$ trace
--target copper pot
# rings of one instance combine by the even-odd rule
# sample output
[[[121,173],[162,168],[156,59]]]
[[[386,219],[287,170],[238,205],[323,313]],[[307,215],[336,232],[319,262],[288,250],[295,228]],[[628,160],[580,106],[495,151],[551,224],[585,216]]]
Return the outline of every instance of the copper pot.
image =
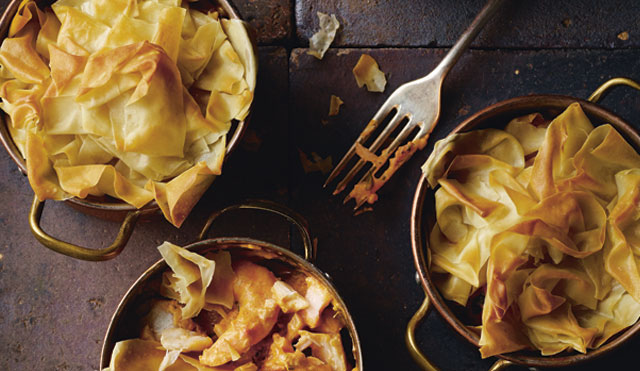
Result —
[[[255,200],[241,204],[230,206],[211,215],[208,219],[200,234],[198,241],[185,247],[191,251],[203,254],[213,251],[229,251],[234,258],[248,259],[253,261],[267,263],[268,266],[278,270],[301,272],[318,280],[327,288],[335,299],[337,312],[342,315],[350,338],[353,358],[351,360],[359,371],[363,371],[362,351],[355,324],[344,302],[326,274],[316,268],[313,264],[316,251],[312,242],[306,221],[297,213],[281,205],[269,201]],[[235,209],[254,209],[266,211],[280,215],[296,226],[301,235],[304,248],[304,259],[288,249],[271,243],[244,237],[226,237],[205,239],[212,224],[220,215]],[[153,297],[158,295],[157,289],[163,272],[169,268],[164,260],[159,260],[143,273],[129,289],[119,304],[111,320],[104,340],[101,354],[100,369],[108,367],[114,346],[118,341],[138,337],[140,324],[140,314],[139,309]]]
[[[90,196],[85,199],[81,199],[76,197],[65,200],[68,205],[86,214],[113,221],[118,221],[122,223],[116,239],[109,247],[98,249],[85,248],[58,239],[47,234],[40,226],[40,220],[45,203],[34,196],[29,215],[29,225],[32,232],[38,241],[48,248],[65,255],[84,260],[97,261],[112,259],[120,253],[127,243],[140,217],[147,219],[160,214],[160,208],[154,200],[143,207],[138,209],[122,201],[108,197],[100,197]],[[8,130],[9,118],[3,111],[0,126],[0,140],[22,174],[27,175],[26,163],[20,152],[14,143]],[[23,0],[11,0],[0,20],[0,33],[2,40],[7,36],[9,27]],[[245,130],[249,118],[242,121],[232,123],[232,128],[228,136],[227,155],[231,153],[236,147]],[[229,0],[210,0],[213,8],[219,11],[222,16],[232,19],[240,19],[240,15]],[[254,31],[248,23],[243,22],[253,45],[253,63],[257,65],[257,46],[253,37]],[[53,0],[37,1],[39,6],[48,6],[52,4]]]
[[[473,345],[479,347],[479,335],[475,332],[453,313],[452,309],[439,293],[431,278],[429,271],[430,254],[428,236],[435,222],[434,191],[429,188],[426,178],[423,174],[417,186],[413,202],[411,217],[411,237],[414,262],[419,280],[426,293],[425,301],[409,323],[406,335],[407,345],[414,360],[425,369],[432,370],[437,369],[418,348],[414,336],[416,327],[433,305],[454,330]],[[489,127],[503,127],[510,119],[539,111],[544,117],[555,117],[567,108],[571,103],[579,102],[582,108],[594,125],[609,123],[615,127],[636,149],[640,151],[640,136],[636,130],[617,115],[596,104],[600,97],[611,87],[617,85],[627,85],[640,90],[640,85],[631,80],[623,78],[615,78],[602,85],[586,100],[567,96],[553,95],[533,95],[514,98],[499,102],[481,110],[468,118],[455,128],[452,133],[462,132]],[[544,357],[530,351],[523,351],[500,355],[498,360],[490,370],[497,370],[515,364],[533,367],[559,367],[572,365],[596,358],[611,351],[640,331],[640,321],[619,334],[600,347],[585,354],[575,353]]]

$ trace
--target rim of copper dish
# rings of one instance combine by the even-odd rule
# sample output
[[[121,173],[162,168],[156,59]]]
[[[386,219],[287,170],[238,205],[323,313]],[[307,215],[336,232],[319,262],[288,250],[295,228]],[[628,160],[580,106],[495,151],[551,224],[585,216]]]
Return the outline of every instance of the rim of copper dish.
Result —
[[[144,214],[158,211],[159,207],[155,199],[139,209],[122,201],[116,199],[104,197],[91,197],[86,199],[82,199],[77,197],[73,197],[65,200],[77,206],[101,211],[112,212],[117,212],[141,210]],[[27,174],[26,162],[15,145],[7,127],[8,125],[8,117],[3,110],[0,114],[0,141],[20,171],[23,175]],[[9,27],[23,0],[11,0],[0,18],[0,30],[1,40],[4,40],[8,32]],[[236,148],[246,129],[251,113],[243,121],[237,121],[236,128],[228,140],[225,157],[223,161],[226,161],[230,153]],[[216,4],[229,19],[242,19],[239,13],[229,0],[210,0],[215,7]],[[257,57],[255,40],[251,39],[255,56]],[[39,3],[44,3],[49,4],[55,1],[36,1]]]
[[[204,240],[187,245],[186,249],[196,252],[203,252],[227,250],[237,250],[268,259],[276,259],[303,273],[308,274],[321,281],[324,286],[328,288],[338,305],[337,306],[344,318],[346,327],[349,333],[352,345],[352,355],[358,370],[363,370],[363,364],[361,344],[354,321],[343,299],[328,276],[313,264],[290,250],[271,243],[250,238],[240,237],[219,237]],[[169,268],[164,259],[160,259],[139,276],[129,288],[119,303],[109,323],[103,342],[100,358],[101,369],[109,366],[111,355],[116,342],[123,339],[114,339],[117,334],[119,320],[126,314],[125,310],[130,305],[135,304],[135,300],[141,292],[138,292],[148,281],[161,272]],[[269,256],[264,256],[265,252]],[[349,351],[345,347],[345,352]]]
[[[636,149],[640,149],[640,136],[636,130],[621,118],[599,105],[579,98],[560,95],[531,95],[518,97],[502,101],[489,106],[472,115],[451,131],[451,133],[466,131],[481,126],[490,126],[495,127],[494,120],[500,116],[512,118],[528,113],[552,110],[562,110],[572,103],[579,102],[587,116],[598,124],[603,123],[611,123]],[[439,313],[454,330],[474,346],[479,347],[479,336],[454,315],[447,302],[441,295],[431,279],[425,253],[428,253],[428,231],[424,230],[428,221],[431,211],[425,211],[424,207],[428,197],[433,198],[433,191],[429,189],[426,177],[422,175],[417,186],[413,201],[410,222],[411,240],[414,262],[421,284]],[[594,359],[610,352],[640,331],[640,320],[633,325],[615,335],[597,349],[589,350],[586,354],[576,353],[547,356],[531,355],[533,351],[522,351],[499,355],[497,357],[522,365],[541,367],[559,367],[571,365]]]

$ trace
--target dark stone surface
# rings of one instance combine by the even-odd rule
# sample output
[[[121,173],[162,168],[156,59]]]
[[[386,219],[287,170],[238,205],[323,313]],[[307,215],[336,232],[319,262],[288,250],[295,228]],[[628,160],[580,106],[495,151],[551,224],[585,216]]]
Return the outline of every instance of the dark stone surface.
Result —
[[[306,53],[306,49],[293,49],[291,57],[291,91],[293,116],[292,125],[297,133],[312,133],[295,137],[295,143],[307,152],[314,151],[324,157],[332,155],[336,163],[390,93],[402,83],[420,77],[437,65],[446,52],[441,49],[331,49],[321,62]],[[466,117],[484,107],[511,97],[532,94],[563,94],[585,99],[601,84],[610,78],[619,76],[636,77],[640,66],[640,51],[634,50],[554,50],[492,51],[472,50],[463,56],[444,82],[441,120],[432,133],[432,140],[441,138]],[[372,55],[386,74],[388,83],[384,93],[373,93],[357,86],[351,70],[363,52]],[[628,88],[618,87],[603,99],[602,103],[637,127],[640,123],[640,95]],[[332,94],[342,97],[344,103],[338,116],[328,117],[329,98]]]
[[[292,34],[293,27],[292,14],[293,4],[291,0],[234,0],[233,2],[244,20],[248,21],[256,30],[257,40],[258,44],[266,44],[281,43],[290,38]]]
[[[482,47],[495,48],[591,48],[640,47],[640,25],[638,18],[640,3],[636,1],[622,0],[601,1],[589,0],[558,1],[553,0],[508,1],[489,24],[473,45]],[[336,39],[335,46],[451,46],[484,5],[484,0],[451,1],[445,0],[397,1],[375,0],[360,1],[340,0],[323,0],[317,1],[297,0],[295,9],[297,33],[301,45],[308,45],[307,39],[317,30],[317,11],[336,15],[341,24]],[[618,39],[617,35],[624,31],[629,32],[629,39],[625,41]]]

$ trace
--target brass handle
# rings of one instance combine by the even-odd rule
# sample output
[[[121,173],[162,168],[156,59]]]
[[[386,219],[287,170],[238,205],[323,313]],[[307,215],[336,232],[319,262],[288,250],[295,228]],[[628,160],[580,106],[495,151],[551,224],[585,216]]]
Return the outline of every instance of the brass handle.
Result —
[[[78,259],[90,261],[103,261],[111,259],[117,256],[122,250],[127,243],[132,233],[138,219],[141,214],[140,210],[131,211],[126,216],[114,241],[109,247],[102,249],[90,249],[59,240],[46,233],[40,226],[40,222],[45,202],[39,200],[35,195],[29,215],[29,224],[32,232],[36,239],[46,247],[56,252]]]
[[[506,359],[499,359],[490,367],[489,371],[500,371],[516,364]],[[528,368],[531,370],[538,370],[535,368]]]
[[[271,201],[263,200],[248,200],[243,203],[232,205],[215,212],[210,215],[199,235],[198,240],[201,241],[205,239],[214,221],[221,215],[231,210],[244,209],[250,209],[267,211],[279,215],[283,217],[296,226],[301,235],[305,253],[304,257],[307,261],[311,262],[315,261],[316,255],[316,250],[312,242],[306,221],[300,214],[285,206]]]
[[[607,81],[600,86],[589,96],[588,101],[595,103],[599,101],[606,92],[611,88],[618,85],[623,85],[631,87],[640,90],[640,84],[628,78],[619,77],[613,78]]]
[[[431,363],[419,348],[415,340],[415,334],[416,328],[422,321],[429,312],[431,308],[430,300],[428,295],[425,295],[425,298],[422,304],[408,323],[405,335],[405,342],[410,354],[416,364],[417,363],[423,370],[432,371],[438,371],[439,369]]]
[[[416,364],[422,369],[428,371],[440,371],[427,357],[419,348],[415,339],[415,332],[417,327],[423,320],[429,312],[431,308],[430,297],[425,292],[425,298],[422,304],[410,320],[407,326],[405,337],[405,342],[411,356]],[[489,369],[489,371],[501,371],[515,365],[514,363],[505,359],[498,359]]]

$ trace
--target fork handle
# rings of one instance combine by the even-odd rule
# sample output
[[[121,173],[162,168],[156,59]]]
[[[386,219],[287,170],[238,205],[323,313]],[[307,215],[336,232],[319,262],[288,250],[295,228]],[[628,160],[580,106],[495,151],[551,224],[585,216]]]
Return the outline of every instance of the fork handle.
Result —
[[[445,77],[461,56],[482,29],[506,0],[489,0],[467,29],[464,32],[448,52],[431,74],[440,74],[441,80]]]

